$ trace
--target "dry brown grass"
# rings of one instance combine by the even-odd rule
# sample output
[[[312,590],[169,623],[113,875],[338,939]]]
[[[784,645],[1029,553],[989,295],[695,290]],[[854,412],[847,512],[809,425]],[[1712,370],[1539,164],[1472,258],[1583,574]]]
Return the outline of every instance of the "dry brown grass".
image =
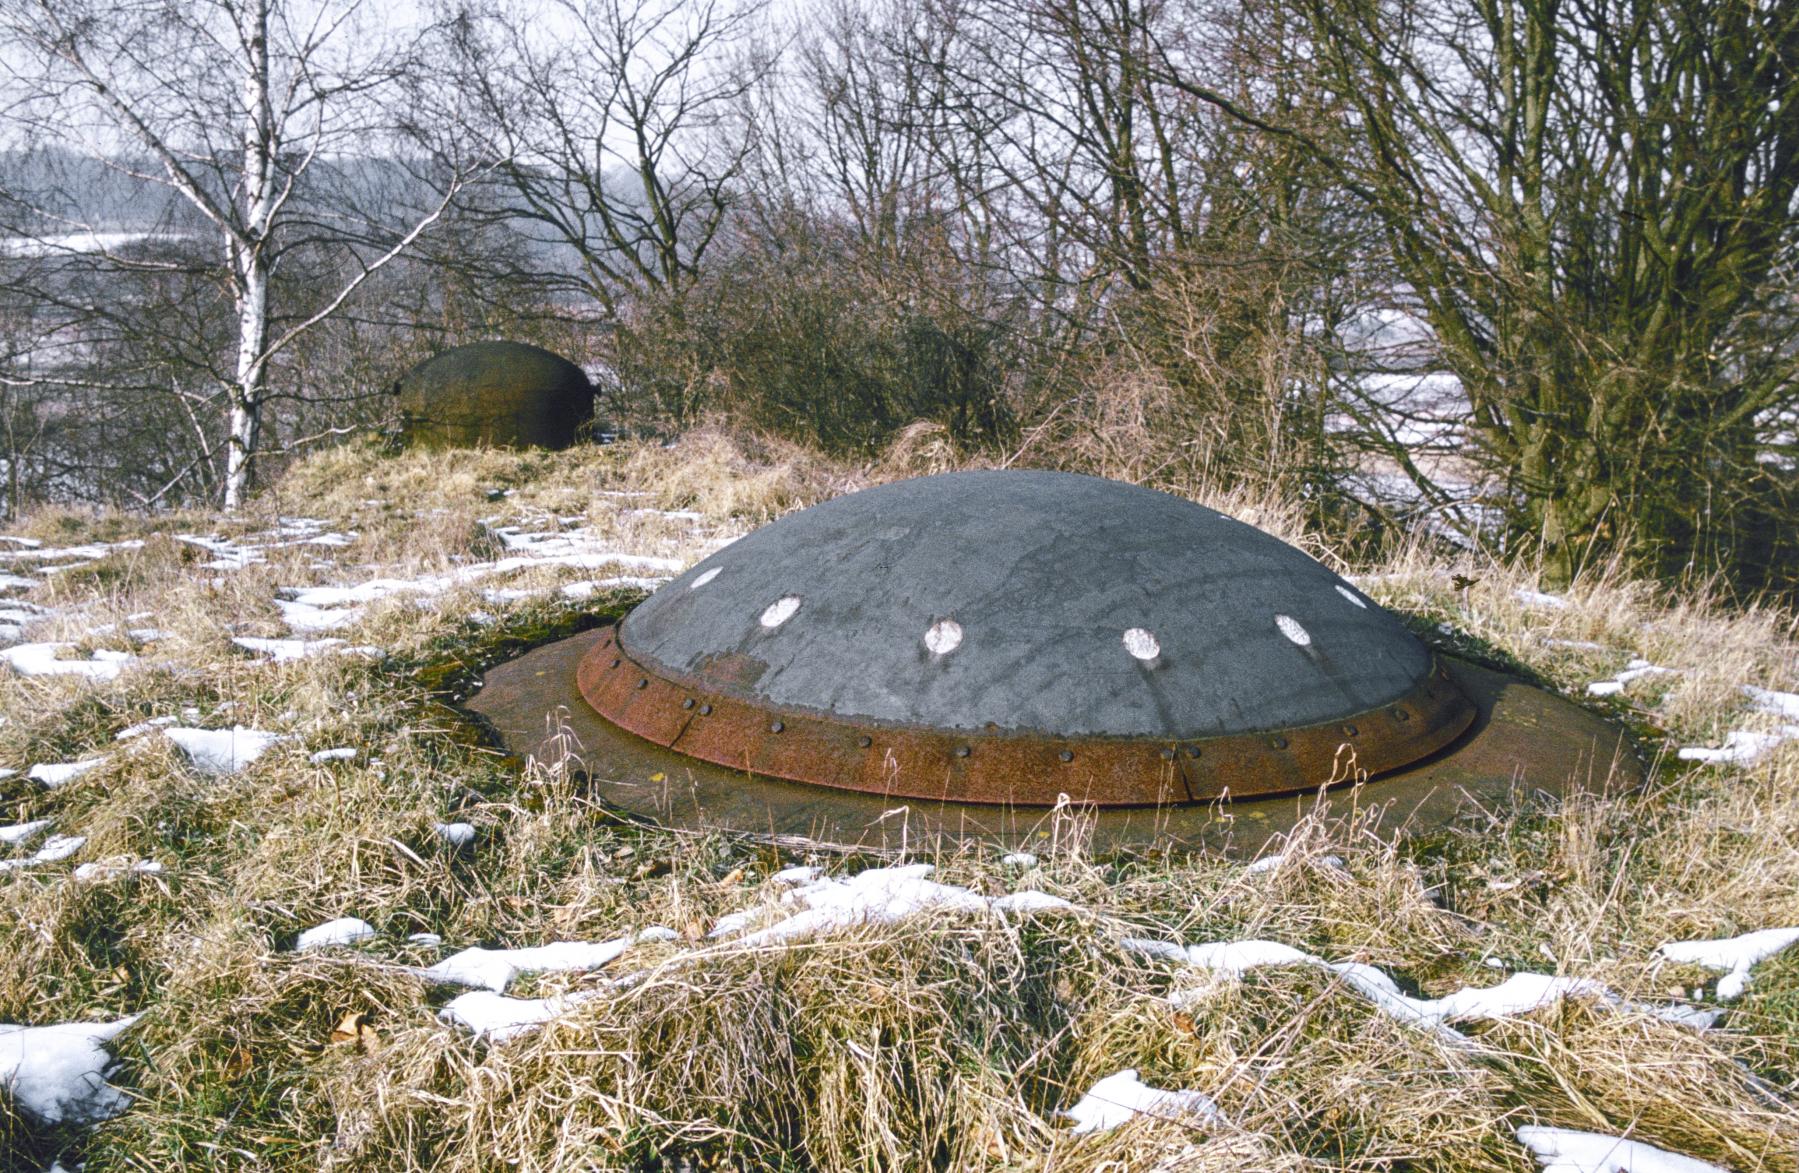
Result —
[[[1547,806],[1531,798],[1399,847],[1362,821],[1301,825],[1277,870],[1252,875],[1229,859],[1092,858],[1072,835],[1025,873],[978,848],[937,860],[941,878],[994,894],[1031,885],[1078,902],[1083,914],[1010,923],[930,916],[787,949],[700,948],[715,916],[776,897],[762,879],[794,857],[723,837],[678,836],[617,824],[563,771],[513,772],[428,693],[447,664],[566,622],[577,609],[548,588],[593,572],[543,567],[454,588],[420,606],[401,596],[370,605],[347,637],[389,649],[385,663],[338,656],[272,666],[231,647],[232,634],[280,635],[275,588],[442,573],[501,554],[492,525],[584,525],[624,548],[692,560],[713,540],[845,488],[937,466],[948,458],[927,432],[865,470],[710,431],[669,448],[631,445],[558,454],[322,452],[241,518],[40,517],[31,530],[63,542],[145,536],[147,545],[41,587],[32,598],[64,608],[30,633],[120,649],[134,644],[90,627],[140,622],[174,631],[116,684],[0,678],[0,766],[114,753],[108,764],[54,792],[15,777],[0,781],[0,822],[46,817],[91,839],[79,860],[154,857],[168,872],[79,885],[66,864],[0,876],[0,1021],[36,1023],[144,1012],[121,1052],[134,1109],[90,1133],[30,1129],[0,1101],[0,1155],[20,1169],[82,1156],[90,1170],[257,1167],[394,1170],[771,1168],[834,1169],[1529,1170],[1513,1128],[1535,1121],[1629,1134],[1742,1172],[1791,1168],[1799,1071],[1799,958],[1771,959],[1714,1032],[1575,1001],[1509,1023],[1468,1026],[1478,1046],[1459,1049],[1384,1016],[1328,973],[1280,968],[1225,979],[1146,958],[1119,945],[1127,934],[1193,942],[1257,936],[1381,967],[1424,996],[1499,979],[1484,962],[1600,979],[1623,997],[1659,1004],[1717,976],[1655,959],[1661,941],[1799,923],[1799,748],[1778,750],[1756,768],[1665,768],[1647,790]],[[1799,679],[1790,615],[1670,597],[1611,570],[1575,584],[1562,608],[1526,605],[1529,568],[1437,560],[1421,545],[1366,571],[1368,590],[1445,644],[1516,663],[1574,694],[1638,654],[1680,672],[1639,681],[1607,705],[1679,745],[1755,725],[1738,683],[1785,687]],[[518,1041],[478,1044],[435,1017],[449,995],[405,971],[439,954],[406,938],[434,931],[452,948],[608,938],[660,923],[682,940],[636,947],[611,968],[644,976]],[[1220,1102],[1226,1123],[1145,1122],[1094,1137],[1072,1137],[1057,1115],[1096,1079],[1126,1066],[1156,1086],[1201,1088]],[[112,736],[127,724],[191,707],[210,728],[241,721],[293,737],[235,778],[203,776],[156,738],[120,751]],[[255,532],[298,513],[362,535],[347,548],[293,547],[241,572],[203,571],[173,531]],[[379,937],[354,949],[294,954],[296,932],[340,914],[369,920]],[[1292,505],[1222,493],[1207,502],[1298,538]],[[377,1046],[331,1044],[331,1030],[347,1013],[367,1014]],[[431,827],[453,817],[479,828],[472,849],[449,849]],[[526,980],[521,995],[598,988],[598,976]],[[356,760],[314,766],[307,752],[346,744]],[[485,597],[487,586],[544,588],[517,602]],[[638,507],[698,510],[701,521],[630,513]]]

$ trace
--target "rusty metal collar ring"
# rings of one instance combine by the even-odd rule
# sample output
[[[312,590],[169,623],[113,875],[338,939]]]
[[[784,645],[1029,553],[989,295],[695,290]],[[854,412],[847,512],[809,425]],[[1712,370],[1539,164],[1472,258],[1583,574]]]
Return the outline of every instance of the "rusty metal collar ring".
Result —
[[[1474,720],[1475,708],[1436,660],[1412,690],[1388,704],[1340,719],[1295,728],[1176,740],[1119,736],[1059,737],[998,729],[952,731],[863,720],[755,703],[655,671],[629,654],[615,628],[604,631],[578,665],[578,688],[590,707],[631,734],[690,757],[759,775],[898,798],[1050,806],[1065,799],[1105,806],[1151,806],[1299,792],[1361,772],[1372,777],[1411,765],[1452,743]]]

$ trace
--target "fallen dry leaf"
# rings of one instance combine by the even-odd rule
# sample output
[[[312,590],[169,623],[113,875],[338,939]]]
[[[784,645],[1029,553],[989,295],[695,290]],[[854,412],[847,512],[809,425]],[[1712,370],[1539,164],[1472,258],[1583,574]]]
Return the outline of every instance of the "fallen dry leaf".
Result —
[[[354,1046],[360,1052],[371,1053],[380,1048],[380,1038],[377,1031],[367,1022],[368,1016],[363,1012],[353,1012],[345,1015],[330,1034],[330,1045]]]

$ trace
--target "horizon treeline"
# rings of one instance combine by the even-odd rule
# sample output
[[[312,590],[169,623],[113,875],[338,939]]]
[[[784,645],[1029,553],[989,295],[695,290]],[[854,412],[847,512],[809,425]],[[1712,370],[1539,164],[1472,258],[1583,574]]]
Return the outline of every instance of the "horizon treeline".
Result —
[[[327,0],[17,0],[0,26],[0,439],[10,514],[42,501],[236,504],[282,460],[383,423],[389,386],[411,364],[451,344],[512,337],[566,353],[594,374],[606,427],[656,437],[718,420],[854,459],[875,457],[920,421],[960,456],[1088,471],[1170,488],[1221,482],[1304,501],[1314,523],[1349,548],[1425,527],[1445,541],[1538,560],[1555,580],[1622,553],[1647,574],[1715,579],[1744,596],[1799,584],[1794,514],[1799,406],[1799,6],[1739,0],[807,0],[776,6],[708,0],[463,0],[393,28],[373,6]]]

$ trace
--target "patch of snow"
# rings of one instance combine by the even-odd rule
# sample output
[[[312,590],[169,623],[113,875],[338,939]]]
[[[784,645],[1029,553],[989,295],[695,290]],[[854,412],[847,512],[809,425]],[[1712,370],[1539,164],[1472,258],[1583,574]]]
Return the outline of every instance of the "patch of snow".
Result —
[[[1466,1043],[1466,1037],[1448,1025],[1453,1022],[1488,1021],[1515,1017],[1554,1005],[1565,998],[1590,998],[1618,1008],[1654,1014],[1675,1021],[1695,1022],[1688,1008],[1659,1008],[1624,1002],[1602,984],[1591,979],[1520,972],[1491,987],[1464,987],[1437,1000],[1406,995],[1391,977],[1375,967],[1355,962],[1331,962],[1282,943],[1256,939],[1180,946],[1165,942],[1127,938],[1122,944],[1133,951],[1178,961],[1235,977],[1257,967],[1298,965],[1334,972],[1383,1013],[1403,1023],[1433,1032],[1451,1042]],[[1179,992],[1169,999],[1179,1005],[1191,996]]]
[[[358,751],[350,747],[338,747],[319,751],[309,755],[309,761],[313,764],[323,764],[333,761],[353,760],[357,757]]]
[[[125,860],[85,863],[77,866],[71,875],[78,881],[89,882],[129,875],[161,874],[166,870],[165,865],[158,861],[143,859]]]
[[[1259,858],[1244,867],[1245,875],[1258,874],[1277,870],[1287,862],[1287,853],[1283,852]],[[1347,870],[1344,862],[1341,857],[1331,854],[1322,857],[1320,861],[1323,865],[1334,870],[1343,871]]]
[[[1653,1006],[1636,1003],[1628,1003],[1629,1008],[1677,1025],[1700,1031],[1709,1030],[1724,1013],[1720,1008],[1681,1005]]]
[[[603,942],[559,942],[537,947],[492,950],[476,947],[463,950],[420,972],[427,979],[444,984],[466,986],[503,993],[519,974],[547,972],[587,972],[607,965],[631,946],[634,938],[626,936]]]
[[[66,763],[43,763],[32,766],[26,777],[50,789],[59,788],[80,775],[105,763],[108,759],[103,757]]]
[[[1750,983],[1750,971],[1755,964],[1785,950],[1799,941],[1799,926],[1758,930],[1731,938],[1664,943],[1656,952],[1670,961],[1697,965],[1713,970],[1726,971],[1716,987],[1719,1000],[1731,1000],[1741,995]]]
[[[811,883],[817,880],[823,872],[819,867],[807,865],[790,866],[779,871],[769,877],[771,883],[791,886]]]
[[[16,1105],[41,1125],[89,1125],[117,1116],[131,1106],[130,1096],[106,1082],[114,1062],[104,1046],[136,1021],[136,1015],[104,1023],[66,1023],[34,1027],[0,1024],[0,1082]]]
[[[46,818],[0,827],[0,843],[19,845],[34,837],[51,826],[54,821]]]
[[[254,637],[236,637],[231,641],[234,645],[278,663],[287,663],[322,654],[335,649],[348,647],[347,641],[339,638],[328,638],[316,640],[258,638]]]
[[[295,944],[296,951],[351,944],[375,936],[377,931],[365,921],[354,917],[344,917],[329,921],[300,933]]]
[[[739,938],[739,943],[748,946],[788,944],[868,924],[892,924],[927,910],[988,913],[990,902],[965,887],[942,884],[926,878],[933,869],[931,864],[866,869],[847,879],[831,877],[794,889],[786,899],[805,906],[805,910]]]
[[[598,996],[601,991],[586,991],[540,999],[514,999],[484,989],[456,997],[440,1011],[440,1018],[469,1030],[475,1038],[497,1043],[529,1032],[561,1016],[574,1006]]]
[[[1059,1114],[1076,1121],[1071,1133],[1084,1134],[1107,1131],[1140,1116],[1166,1120],[1193,1118],[1206,1123],[1221,1123],[1222,1116],[1215,1102],[1203,1093],[1193,1090],[1163,1090],[1141,1083],[1136,1070],[1127,1068],[1097,1081],[1075,1105]]]
[[[454,822],[450,823],[437,823],[433,825],[433,830],[444,842],[453,847],[460,848],[472,844],[476,837],[476,828],[471,824],[464,822]]]
[[[174,716],[161,716],[129,726],[115,734],[115,740],[130,740],[155,731],[166,726],[177,724],[181,718]]]
[[[1529,607],[1556,609],[1566,608],[1569,604],[1564,597],[1533,590],[1519,588],[1513,592],[1515,599]]]
[[[353,607],[329,610],[309,604],[290,600],[276,599],[275,604],[287,626],[296,632],[313,633],[334,630],[353,624],[361,618],[361,610]]]
[[[851,877],[826,877],[798,886],[783,896],[786,902],[802,905],[804,910],[738,938],[746,946],[785,945],[870,924],[892,924],[926,912],[995,915],[1073,909],[1069,903],[1043,893],[1020,893],[989,899],[965,887],[940,883],[927,878],[934,869],[929,863],[867,869]],[[707,936],[729,936],[745,927],[753,914],[740,913],[721,919]]]
[[[0,872],[16,870],[36,865],[60,862],[72,856],[87,843],[86,836],[57,836],[48,837],[35,854],[29,857],[0,861]]]
[[[1120,945],[1127,951],[1162,960],[1167,960],[1185,964],[1187,960],[1187,948],[1177,943],[1141,938],[1126,937],[1120,941]]]
[[[183,727],[167,727],[163,733],[181,749],[199,772],[217,775],[233,774],[247,767],[275,745],[289,738],[283,735],[236,726],[228,730],[207,730]]]
[[[461,567],[447,574],[408,579],[378,578],[350,587],[283,588],[276,603],[288,625],[296,631],[311,632],[332,630],[360,619],[360,606],[400,594],[434,596],[461,585],[534,567],[565,567],[587,571],[610,567],[674,574],[685,568],[679,559],[631,554],[604,548],[584,529],[555,535],[522,534],[512,529],[495,530],[509,548],[526,549],[529,553]],[[667,580],[658,578],[650,586]]]
[[[424,947],[437,947],[442,945],[442,938],[439,934],[427,932],[419,932],[408,935],[407,942]]]
[[[1677,755],[1680,760],[1695,761],[1707,764],[1752,765],[1769,751],[1782,743],[1799,737],[1799,725],[1783,725],[1778,730],[1768,731],[1732,730],[1727,733],[1723,746],[1717,748],[1697,746],[1681,747]]]
[[[1028,852],[1015,852],[1004,855],[1000,862],[1005,865],[1027,868],[1037,866],[1039,861],[1037,856]]]
[[[1756,710],[1776,715],[1790,721],[1799,721],[1799,694],[1761,688],[1751,685],[1741,685],[1741,691],[1750,698]]]
[[[1604,645],[1591,641],[1550,638],[1543,638],[1541,641],[1544,646],[1572,650],[1599,651],[1607,650]]]
[[[1644,677],[1656,675],[1675,674],[1680,670],[1654,665],[1645,659],[1633,658],[1627,664],[1626,668],[1610,679],[1590,683],[1587,688],[1588,694],[1594,696],[1609,696],[1618,694],[1631,682]]]
[[[1076,906],[1068,900],[1035,890],[1023,890],[993,899],[988,904],[995,913],[1031,914],[1051,912],[1076,911]]]
[[[0,657],[20,676],[36,676],[79,675],[98,680],[111,680],[116,678],[126,666],[136,659],[131,654],[120,652],[97,652],[88,660],[58,658],[58,653],[74,648],[75,644],[64,642],[48,642],[17,645],[0,651]]]
[[[1236,976],[1254,968],[1295,964],[1320,965],[1319,958],[1282,943],[1263,940],[1243,940],[1192,945],[1186,946],[1185,957],[1188,964]]]
[[[1516,1131],[1519,1142],[1530,1150],[1545,1173],[1728,1173],[1719,1166],[1663,1150],[1639,1141],[1589,1132],[1538,1126],[1521,1126]]]
[[[636,943],[642,943],[668,941],[675,941],[680,939],[680,935],[673,929],[665,926],[656,925],[647,927],[641,930],[636,934],[634,939]]]
[[[747,910],[727,914],[719,918],[707,934],[708,939],[725,938],[739,933],[762,918],[759,911]]]

